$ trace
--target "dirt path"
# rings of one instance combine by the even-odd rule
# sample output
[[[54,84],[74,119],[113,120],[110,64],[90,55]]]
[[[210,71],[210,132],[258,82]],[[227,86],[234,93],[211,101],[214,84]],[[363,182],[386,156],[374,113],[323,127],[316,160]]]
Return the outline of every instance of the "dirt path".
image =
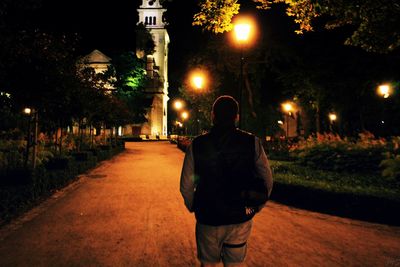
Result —
[[[184,154],[173,145],[167,142],[150,142],[146,143],[127,143],[127,151],[111,160],[103,163],[76,182],[15,222],[0,230],[0,266],[198,266],[195,253],[194,226],[195,222],[193,216],[186,211],[179,193],[179,176]],[[255,218],[253,232],[249,242],[249,254],[246,262],[248,266],[400,266],[400,228],[373,224],[314,213],[296,209],[270,202],[267,207]]]

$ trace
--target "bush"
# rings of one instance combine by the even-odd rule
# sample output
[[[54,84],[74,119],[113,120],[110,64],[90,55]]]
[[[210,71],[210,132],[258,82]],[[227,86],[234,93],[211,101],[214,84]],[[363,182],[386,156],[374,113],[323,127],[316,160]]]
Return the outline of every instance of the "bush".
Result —
[[[90,159],[92,156],[93,158],[93,153],[90,151],[83,151],[79,152],[72,152],[71,155],[76,161],[86,161]]]
[[[70,163],[71,159],[70,157],[61,156],[59,157],[55,157],[51,159],[45,164],[46,168],[50,170],[65,169],[69,168]]]
[[[325,170],[370,173],[379,173],[380,163],[384,158],[384,153],[391,149],[391,144],[384,139],[375,139],[373,135],[368,133],[361,133],[358,140],[350,140],[346,138],[342,138],[338,135],[328,134],[312,136],[305,140],[299,142],[290,149],[291,156],[295,158],[297,163],[314,168]]]
[[[192,138],[184,136],[179,136],[177,140],[177,147],[180,149],[184,152],[186,151],[187,147],[191,144],[192,140]]]
[[[42,198],[47,196],[53,191],[64,187],[80,174],[96,166],[98,158],[103,159],[107,159],[123,150],[122,142],[115,148],[111,150],[109,145],[106,150],[98,149],[92,150],[99,155],[94,157],[92,152],[85,151],[73,153],[71,156],[58,156],[50,158],[45,164],[39,165],[34,170],[21,168],[15,169],[0,169],[0,223],[8,220],[34,205]]]
[[[400,182],[400,155],[395,155],[397,156],[389,156],[389,158],[383,160],[379,166],[383,168],[382,175],[384,177],[386,177],[390,179],[394,179]]]

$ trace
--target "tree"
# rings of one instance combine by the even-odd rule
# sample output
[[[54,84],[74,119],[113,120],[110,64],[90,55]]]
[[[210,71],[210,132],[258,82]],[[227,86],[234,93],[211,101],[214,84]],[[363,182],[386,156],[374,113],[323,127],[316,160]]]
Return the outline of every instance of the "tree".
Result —
[[[141,59],[137,58],[133,52],[125,52],[113,58],[112,63],[104,75],[108,79],[115,89],[112,94],[121,100],[129,111],[130,115],[130,123],[142,123],[148,121],[145,117],[146,113],[147,105],[145,100],[146,96],[144,91],[147,81],[146,71],[144,67],[146,63]]]
[[[150,32],[143,23],[139,23],[136,27],[135,31],[136,33],[136,49],[139,51],[143,51],[144,55],[154,54],[155,50],[155,44],[152,36]]]
[[[336,0],[324,0],[320,1],[308,0],[251,0],[258,4],[257,8],[262,9],[269,9],[272,4],[283,3],[287,5],[286,12],[288,16],[294,17],[294,20],[300,27],[295,31],[301,35],[303,32],[312,31],[317,17],[323,17],[326,21],[324,26],[328,29],[332,29],[350,24],[352,28],[352,34],[346,39],[345,44],[360,47],[367,51],[385,53],[392,51],[400,46],[400,10],[400,6],[396,0],[384,0],[378,1],[372,0],[358,1]],[[220,33],[232,30],[232,17],[237,14],[240,6],[236,0],[201,0],[199,4],[201,10],[194,17],[193,25],[201,26],[215,33]]]

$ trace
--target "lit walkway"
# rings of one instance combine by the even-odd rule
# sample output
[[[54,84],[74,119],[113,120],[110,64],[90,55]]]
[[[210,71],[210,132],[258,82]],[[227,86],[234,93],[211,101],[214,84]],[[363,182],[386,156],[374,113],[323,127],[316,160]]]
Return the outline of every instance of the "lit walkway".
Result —
[[[11,225],[0,230],[0,266],[196,266],[194,231],[194,217],[186,211],[179,193],[179,177],[184,154],[168,142],[127,143],[127,151],[111,160],[102,163],[99,167],[85,175],[81,179]],[[249,244],[248,266],[399,266],[400,256],[400,228],[372,224],[294,209],[271,202],[255,219],[254,228]]]

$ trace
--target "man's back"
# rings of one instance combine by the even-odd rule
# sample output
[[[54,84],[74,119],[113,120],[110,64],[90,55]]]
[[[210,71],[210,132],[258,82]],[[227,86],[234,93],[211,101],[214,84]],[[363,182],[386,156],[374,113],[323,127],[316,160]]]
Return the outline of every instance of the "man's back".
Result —
[[[255,137],[251,134],[239,130],[232,127],[214,127],[210,133],[200,136],[193,140],[193,152],[195,177],[199,177],[194,198],[194,209],[197,221],[204,224],[211,225],[224,225],[240,223],[250,220],[254,214],[247,215],[245,211],[245,204],[242,196],[242,192],[246,187],[247,182],[253,178],[255,167],[254,157],[255,151]]]
[[[214,125],[210,133],[197,137],[187,149],[181,175],[180,190],[187,208],[196,215],[196,237],[198,257],[203,266],[212,266],[222,260],[225,266],[232,264],[242,263],[245,259],[247,248],[247,241],[251,231],[252,223],[251,219],[264,205],[272,188],[272,176],[267,159],[260,140],[253,135],[234,128],[238,117],[238,102],[230,96],[221,96],[213,103],[212,114]]]

